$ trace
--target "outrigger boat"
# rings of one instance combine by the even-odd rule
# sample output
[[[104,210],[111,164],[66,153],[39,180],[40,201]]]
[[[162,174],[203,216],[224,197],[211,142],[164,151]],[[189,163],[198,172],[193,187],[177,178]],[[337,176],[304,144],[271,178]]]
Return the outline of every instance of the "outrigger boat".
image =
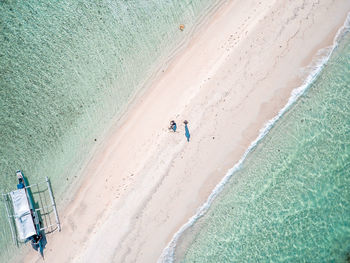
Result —
[[[23,243],[31,241],[33,247],[39,251],[42,256],[43,254],[43,238],[45,234],[45,230],[54,227],[55,230],[61,231],[60,223],[50,183],[48,177],[45,178],[45,182],[38,183],[33,185],[28,185],[27,181],[19,169],[16,173],[18,182],[17,189],[3,195],[4,200],[13,240],[17,246],[18,242]],[[35,208],[32,193],[30,189],[34,186],[37,186],[42,183],[47,184],[47,188],[49,193],[51,204],[45,207]],[[40,211],[46,208],[47,209],[52,208],[55,215],[55,223],[47,226],[43,226],[40,217]],[[10,212],[12,206],[13,213]]]

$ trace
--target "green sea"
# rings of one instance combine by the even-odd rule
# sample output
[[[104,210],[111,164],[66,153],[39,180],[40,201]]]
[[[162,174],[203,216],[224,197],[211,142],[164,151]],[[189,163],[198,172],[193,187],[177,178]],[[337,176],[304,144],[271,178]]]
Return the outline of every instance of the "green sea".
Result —
[[[333,262],[350,262],[350,31],[350,15],[346,24],[336,40],[333,51],[327,62],[323,64],[307,85],[302,94],[271,126],[268,133],[252,148],[242,162],[229,175],[223,186],[216,189],[216,198],[209,199],[206,205],[175,237],[162,260],[166,262]]]
[[[206,0],[140,0],[134,1],[118,0],[84,1],[78,0],[46,1],[26,0],[18,1],[2,0],[0,6],[0,192],[7,192],[16,187],[15,171],[20,168],[33,184],[46,176],[50,177],[56,199],[60,204],[64,199],[63,193],[67,191],[67,187],[76,183],[90,154],[132,99],[165,63],[180,44],[184,43],[200,20],[217,5],[218,1]],[[5,262],[21,249],[12,245],[11,234],[5,212],[4,203],[0,201],[0,262]],[[180,23],[185,25],[184,31],[179,30]]]

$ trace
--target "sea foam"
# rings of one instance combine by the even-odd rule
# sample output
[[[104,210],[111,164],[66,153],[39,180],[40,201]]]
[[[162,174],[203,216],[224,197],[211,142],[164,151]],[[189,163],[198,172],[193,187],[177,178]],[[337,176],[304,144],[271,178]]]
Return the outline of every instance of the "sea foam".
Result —
[[[251,143],[240,159],[232,168],[228,170],[226,174],[209,196],[206,202],[202,206],[198,208],[196,214],[191,217],[174,235],[172,239],[164,249],[157,262],[162,263],[174,262],[175,258],[175,251],[178,241],[182,234],[207,212],[215,198],[219,195],[228,181],[236,172],[242,168],[243,163],[249,154],[268,133],[277,122],[305,92],[315,80],[322,70],[337,47],[339,42],[344,35],[345,34],[350,31],[350,11],[343,25],[338,31],[333,41],[333,45],[322,49],[317,54],[317,58],[305,71],[310,72],[300,87],[296,88],[292,91],[289,99],[285,106],[281,109],[275,117],[270,120],[260,129],[258,137]]]

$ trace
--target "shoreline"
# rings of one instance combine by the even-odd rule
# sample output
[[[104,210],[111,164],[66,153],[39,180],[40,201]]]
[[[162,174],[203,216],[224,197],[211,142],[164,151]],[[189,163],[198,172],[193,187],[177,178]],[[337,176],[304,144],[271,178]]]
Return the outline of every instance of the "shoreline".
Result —
[[[218,94],[210,88],[224,82],[223,72],[228,70],[230,53],[238,60],[237,48],[217,51],[217,44],[226,44],[228,28],[219,34],[220,40],[216,42],[208,37],[213,35],[218,22],[228,22],[227,14],[233,11],[235,3],[231,3],[229,8],[222,10],[229,4],[225,3],[214,14],[208,29],[202,29],[207,38],[197,35],[191,39],[182,54],[176,56],[159,79],[139,97],[128,111],[118,130],[103,142],[102,146],[109,145],[98,150],[89,162],[84,177],[90,179],[82,185],[70,204],[66,208],[62,219],[64,228],[62,232],[49,238],[47,257],[51,262],[84,261],[84,259],[103,261],[122,259],[121,261],[137,261],[157,259],[163,249],[170,240],[172,236],[206,199],[225,173],[225,169],[240,158],[261,125],[286,100],[286,96],[275,96],[282,88],[271,91],[253,112],[249,120],[243,120],[238,116],[239,111],[231,109],[237,106],[241,107],[253,91],[238,95],[233,104],[228,104],[233,95],[231,89],[225,81],[225,88],[217,88]],[[227,125],[234,129],[242,121],[246,127],[236,133],[242,136],[234,142],[240,150],[231,152],[235,147],[227,149],[223,155],[221,146],[231,139],[231,134],[219,132],[211,125],[203,126],[201,120],[216,120],[215,113],[217,106],[229,108],[227,116],[236,115],[235,124]],[[193,135],[188,145],[182,133],[183,127],[179,127],[181,133],[169,134],[166,128],[169,120],[174,118],[180,123],[182,119],[189,119],[191,131]],[[194,148],[209,150],[223,158],[212,162],[209,153],[204,153],[197,159],[198,150]],[[157,235],[162,242],[146,244],[146,240],[160,229],[165,232]],[[196,178],[203,165],[208,163],[211,170],[200,179]],[[191,70],[191,74],[177,83],[178,76]],[[270,97],[279,98],[279,103],[272,105],[268,103]],[[31,252],[26,259],[33,261],[40,260]],[[74,241],[65,253],[64,241]],[[221,118],[219,127],[226,127],[227,118]],[[255,0],[240,5],[243,8],[256,4]],[[135,250],[129,253],[129,245],[137,241]],[[187,211],[183,211],[184,200],[192,200],[188,204]],[[148,130],[141,137],[138,131],[141,127]],[[271,108],[260,114],[264,103]],[[145,255],[147,251],[150,253],[150,247],[157,251],[152,254]],[[219,140],[219,146],[212,145],[212,140]],[[146,119],[156,114],[159,120]],[[285,87],[282,93],[286,94],[291,87]],[[210,51],[216,49],[217,53],[211,56]],[[197,64],[193,63],[193,57],[198,58]],[[261,120],[251,122],[259,115]],[[176,203],[169,208],[169,201]],[[197,71],[192,69],[206,65]],[[193,81],[193,72],[198,74]],[[180,214],[174,219],[174,212]],[[201,110],[209,105],[209,110]],[[206,47],[209,51],[201,53]],[[332,32],[322,33],[329,36]],[[102,194],[101,190],[105,190],[107,194]],[[184,70],[183,65],[189,65]],[[240,77],[240,71],[235,73]],[[295,82],[295,77],[289,80]],[[142,255],[146,258],[136,258]],[[181,198],[177,195],[186,195]],[[192,187],[187,187],[188,182]],[[159,98],[165,99],[159,102]]]
[[[263,127],[259,131],[259,136],[252,142],[244,153],[242,157],[233,167],[229,169],[222,180],[216,186],[206,201],[188,221],[175,233],[172,239],[164,249],[157,262],[173,262],[175,259],[175,251],[179,240],[185,232],[188,229],[195,224],[198,219],[205,215],[214,200],[222,191],[226,184],[235,173],[240,170],[245,160],[248,156],[264,138],[274,126],[289,110],[308,89],[322,71],[324,67],[328,62],[334,51],[337,47],[340,40],[344,33],[344,29],[348,28],[350,24],[350,13],[348,13],[346,20],[341,28],[337,32],[333,41],[333,45],[319,50],[317,53],[324,54],[317,58],[313,66],[310,65],[311,71],[301,86],[293,89],[286,105],[280,110],[276,116],[266,122]]]
[[[130,114],[137,105],[143,101],[143,96],[146,96],[147,90],[150,89],[154,82],[157,82],[161,78],[163,73],[177,56],[181,56],[181,52],[186,48],[194,35],[200,32],[208,21],[204,16],[211,16],[223,5],[225,0],[217,0],[219,1],[206,10],[205,14],[203,14],[197,19],[196,23],[191,31],[187,33],[187,36],[175,47],[173,49],[158,66],[154,66],[155,71],[141,83],[139,89],[137,89],[131,97],[130,102],[125,105],[117,116],[111,120],[109,125],[106,128],[99,136],[102,142],[93,146],[91,150],[91,153],[82,164],[79,172],[80,174],[73,183],[76,184],[66,188],[73,194],[60,197],[59,202],[59,208],[64,210],[74,198],[78,191],[83,180],[87,179],[83,174],[83,170],[90,166],[92,162],[94,162],[97,156],[101,155],[103,151],[105,151],[108,146],[108,141],[115,133],[120,128],[121,128],[128,119]]]

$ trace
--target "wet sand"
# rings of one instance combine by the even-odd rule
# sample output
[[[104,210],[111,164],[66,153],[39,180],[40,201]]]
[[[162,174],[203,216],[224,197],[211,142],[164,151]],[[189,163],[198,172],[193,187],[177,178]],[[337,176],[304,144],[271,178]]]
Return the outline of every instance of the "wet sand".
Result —
[[[331,45],[338,28],[342,25],[350,8],[350,2],[341,0],[336,2],[325,0],[313,3],[300,1],[246,1],[227,1],[199,27],[189,41],[154,80],[148,89],[139,96],[96,151],[85,169],[81,185],[65,208],[61,210],[62,232],[49,235],[45,253],[45,262],[156,262],[176,231],[195,213],[227,171],[238,161],[251,142],[258,136],[260,128],[286,104],[292,90],[300,86],[309,71],[307,67],[314,60],[318,50]],[[34,250],[25,256],[25,262],[43,262]],[[185,136],[184,120],[188,120],[191,137],[188,143]],[[175,120],[178,125],[177,133],[168,130],[169,120]]]

